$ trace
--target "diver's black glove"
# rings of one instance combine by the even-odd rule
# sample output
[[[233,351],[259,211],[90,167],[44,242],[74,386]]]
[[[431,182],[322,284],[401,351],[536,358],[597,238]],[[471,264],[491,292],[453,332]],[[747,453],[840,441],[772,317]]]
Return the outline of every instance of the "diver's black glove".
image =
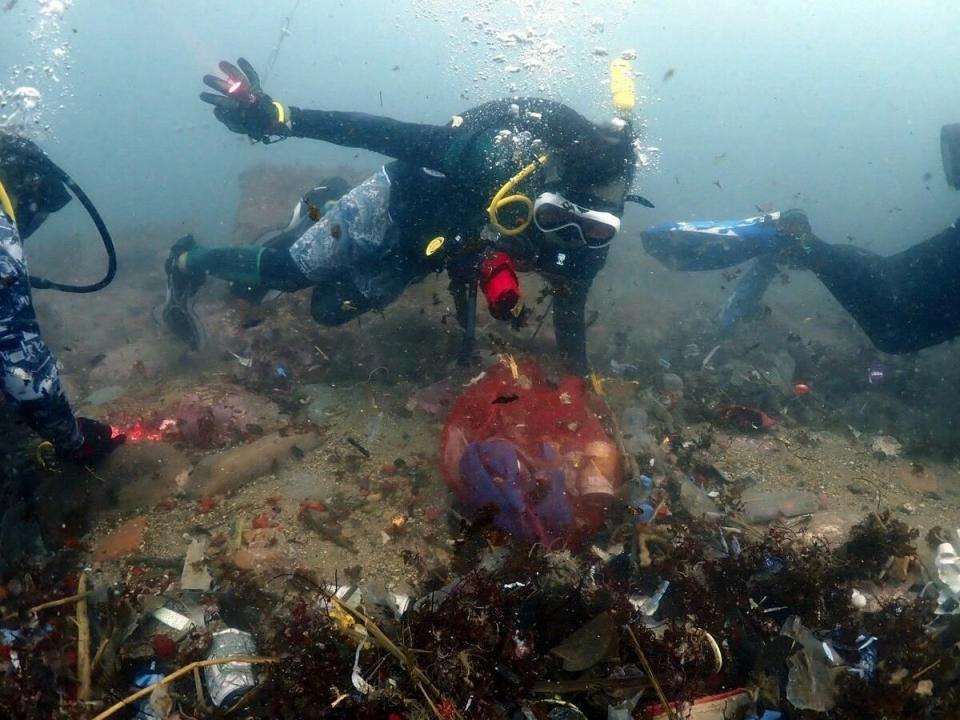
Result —
[[[103,460],[114,450],[126,441],[126,436],[121,433],[115,434],[111,426],[91,418],[79,417],[77,421],[78,427],[84,439],[83,444],[78,448],[64,457],[68,461],[91,465]]]
[[[233,132],[245,134],[255,141],[270,142],[270,136],[284,136],[290,133],[288,110],[280,103],[275,101],[261,89],[259,76],[247,60],[240,58],[237,66],[225,61],[219,63],[220,70],[226,75],[226,79],[208,75],[203,76],[203,82],[219,94],[204,92],[200,94],[201,100],[214,106],[214,116]]]

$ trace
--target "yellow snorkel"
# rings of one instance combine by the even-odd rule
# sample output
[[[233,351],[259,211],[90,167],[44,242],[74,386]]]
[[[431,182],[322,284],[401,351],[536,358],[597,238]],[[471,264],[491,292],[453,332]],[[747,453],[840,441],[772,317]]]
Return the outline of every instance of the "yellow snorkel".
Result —
[[[13,204],[2,182],[0,182],[0,208],[14,223],[16,220]]]
[[[504,236],[510,237],[518,235],[526,231],[533,219],[534,204],[530,197],[519,193],[508,195],[519,184],[547,162],[549,154],[542,154],[512,177],[495,194],[487,208],[487,213],[490,223],[497,232]],[[629,60],[621,58],[612,61],[610,67],[610,86],[614,105],[620,117],[627,121],[632,116],[636,105],[636,92],[633,67]],[[526,218],[516,226],[511,228],[505,227],[499,220],[499,211],[505,207],[519,203],[526,206]]]
[[[630,60],[619,58],[612,61],[610,65],[610,88],[614,106],[621,117],[626,119],[633,115],[636,104],[636,93],[633,68]]]
[[[487,209],[489,221],[496,231],[502,235],[510,237],[523,233],[529,226],[532,221],[534,204],[530,198],[522,194],[507,195],[520,183],[547,162],[549,155],[543,154],[522,169],[505,183],[493,197]],[[527,208],[527,215],[525,220],[513,228],[507,228],[499,222],[498,212],[503,208],[514,203],[523,203]]]

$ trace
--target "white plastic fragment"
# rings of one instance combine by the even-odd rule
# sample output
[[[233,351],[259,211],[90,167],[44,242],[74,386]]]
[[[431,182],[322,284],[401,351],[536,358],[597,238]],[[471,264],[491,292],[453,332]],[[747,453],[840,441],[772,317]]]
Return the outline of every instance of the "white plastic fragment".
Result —
[[[854,588],[851,592],[850,604],[857,609],[862,609],[866,607],[867,603],[867,598],[859,589]]]
[[[357,691],[364,695],[371,693],[373,688],[363,677],[362,673],[359,666],[359,657],[363,645],[362,643],[357,646],[355,657],[355,662],[353,668],[351,679],[353,685]]]
[[[253,362],[252,358],[243,357],[231,351],[230,353],[238,362],[242,366],[247,368],[252,367]]]
[[[934,564],[937,570],[940,581],[945,585],[954,593],[960,593],[960,560],[952,544],[946,542],[939,545],[935,555]]]

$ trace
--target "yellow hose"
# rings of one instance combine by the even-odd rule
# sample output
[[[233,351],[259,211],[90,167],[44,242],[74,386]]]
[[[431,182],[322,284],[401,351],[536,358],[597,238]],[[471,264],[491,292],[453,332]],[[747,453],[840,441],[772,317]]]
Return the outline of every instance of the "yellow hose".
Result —
[[[16,222],[15,212],[14,211],[12,202],[2,182],[0,182],[0,209],[14,222]]]
[[[533,218],[533,201],[525,195],[517,194],[507,196],[514,188],[548,160],[548,154],[543,154],[522,169],[507,181],[494,196],[487,210],[488,218],[495,229],[501,234],[509,237],[521,234],[528,228]],[[502,208],[515,203],[524,204],[527,208],[527,216],[525,220],[514,228],[507,228],[499,222],[498,213]]]

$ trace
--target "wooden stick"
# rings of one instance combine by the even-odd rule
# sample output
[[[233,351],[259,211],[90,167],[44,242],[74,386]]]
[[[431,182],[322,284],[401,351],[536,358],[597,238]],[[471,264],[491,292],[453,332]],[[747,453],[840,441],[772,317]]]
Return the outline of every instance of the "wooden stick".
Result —
[[[254,699],[261,693],[266,686],[263,682],[258,682],[243,695],[238,702],[229,708],[224,715],[225,718],[232,717],[242,710]]]
[[[199,667],[193,667],[193,674],[198,706],[205,710],[207,709],[203,688]]]
[[[76,614],[78,631],[77,648],[77,671],[79,678],[79,687],[77,691],[77,700],[84,703],[90,699],[91,691],[90,629],[89,624],[87,600],[87,579],[85,573],[81,573],[78,582],[78,593],[82,597],[77,601]]]
[[[531,691],[535,694],[565,694],[582,692],[593,689],[616,690],[636,690],[648,688],[652,685],[647,679],[637,677],[633,678],[590,678],[582,680],[558,681],[543,681],[534,684]]]
[[[95,654],[91,664],[91,672],[96,670],[102,657],[104,651],[109,644],[109,638],[104,637],[101,641],[99,646]]]
[[[233,656],[233,657],[202,660],[193,662],[166,676],[156,683],[140,690],[117,703],[93,718],[93,720],[105,720],[137,700],[148,695],[158,687],[169,684],[197,668],[234,663],[255,664],[270,664],[279,662],[279,658],[254,656]]]
[[[331,596],[330,601],[363,625],[372,638],[383,648],[396,657],[411,677],[416,683],[425,685],[434,696],[440,696],[440,692],[403,649],[396,645],[377,625],[374,621],[358,610],[349,607],[335,596]]]
[[[943,659],[939,659],[928,665],[916,673],[912,676],[911,680],[916,680],[929,671],[935,668],[941,664],[942,660]]]
[[[421,683],[417,683],[417,686],[423,695],[427,702],[430,708],[434,714],[439,720],[443,720],[443,719],[434,703],[426,691]]]
[[[653,673],[652,669],[631,627],[626,624],[626,628],[634,648],[637,653],[644,671],[647,675],[652,684],[657,695],[667,712],[671,720],[678,720],[676,712],[672,705],[668,702],[660,684]]]
[[[92,593],[88,591],[52,601],[46,602],[28,609],[27,613],[36,614],[43,610],[74,603],[89,596]],[[13,612],[3,617],[3,621],[14,619],[19,616],[19,612]]]

